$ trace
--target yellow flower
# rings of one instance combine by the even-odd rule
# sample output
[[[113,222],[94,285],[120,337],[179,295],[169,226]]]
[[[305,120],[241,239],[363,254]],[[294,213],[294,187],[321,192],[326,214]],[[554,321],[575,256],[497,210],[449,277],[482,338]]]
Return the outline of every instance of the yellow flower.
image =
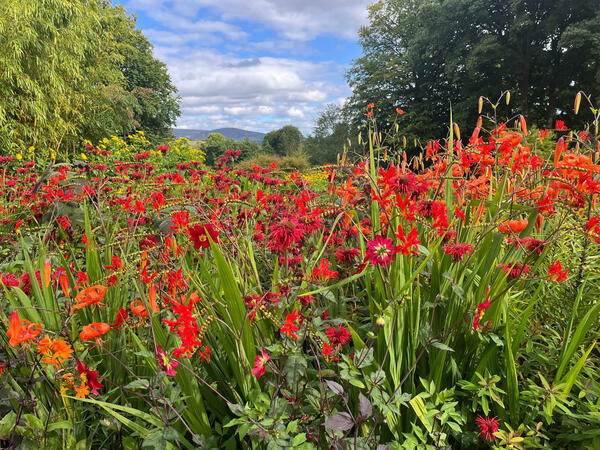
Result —
[[[85,153],[81,153],[80,156],[83,160],[87,160],[87,157]]]
[[[28,153],[33,153],[35,149],[36,148],[32,145],[33,146],[30,146],[28,150],[30,152]]]
[[[22,156],[19,152],[16,156],[17,161],[18,160],[22,160]]]

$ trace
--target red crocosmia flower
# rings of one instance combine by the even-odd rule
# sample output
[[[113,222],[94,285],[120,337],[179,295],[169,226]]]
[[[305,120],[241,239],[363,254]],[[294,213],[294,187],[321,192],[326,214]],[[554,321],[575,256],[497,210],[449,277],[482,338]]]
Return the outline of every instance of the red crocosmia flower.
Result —
[[[7,331],[7,335],[10,339],[9,344],[14,347],[20,344],[34,339],[39,335],[42,328],[39,324],[32,323],[28,320],[19,318],[18,312],[16,310],[11,313],[9,324],[9,328]]]
[[[171,359],[167,353],[163,351],[162,347],[158,345],[157,350],[157,359],[161,368],[165,371],[166,375],[171,376],[176,376],[176,369],[179,363],[175,359]]]
[[[325,333],[329,339],[332,346],[343,346],[347,344],[351,338],[351,334],[348,328],[339,324],[337,328],[329,327]]]
[[[392,261],[393,261],[394,249],[391,238],[385,238],[379,234],[372,241],[368,241],[367,248],[365,256],[365,260],[369,260],[374,265],[385,267]]]
[[[467,253],[472,253],[472,245],[464,243],[460,243],[458,244],[453,244],[443,247],[443,249],[447,254],[451,255],[454,261],[461,261]]]
[[[286,316],[286,320],[280,331],[281,334],[285,334],[290,337],[296,340],[298,339],[298,335],[296,333],[300,328],[294,323],[301,317],[297,313],[297,309],[294,309],[294,311]]]
[[[110,325],[106,323],[100,322],[96,322],[88,325],[84,326],[79,336],[83,341],[87,341],[96,338],[105,334],[110,330]]]
[[[320,282],[324,282],[338,277],[338,272],[329,270],[330,262],[326,259],[322,259],[317,267],[313,268],[312,279],[315,281]]]
[[[77,370],[79,374],[85,374],[88,386],[91,388],[94,395],[98,395],[98,389],[101,389],[105,386],[98,381],[98,372],[94,370],[89,370],[88,366],[83,363],[83,362],[76,358],[77,362]]]
[[[182,211],[178,211],[172,214],[172,225],[169,226],[171,230],[175,230],[179,231],[187,229],[189,222],[189,212],[184,210]]]
[[[17,233],[19,232],[19,228],[23,225],[23,221],[20,219],[19,218],[16,222],[15,227],[15,232]]]
[[[210,246],[208,235],[216,244],[218,241],[218,233],[211,224],[204,225],[198,224],[193,226],[188,229],[190,235],[190,239],[193,243],[196,250],[200,250],[200,248],[209,248]]]
[[[322,355],[326,357],[327,362],[337,360],[339,359],[335,357],[333,357],[334,350],[335,350],[334,346],[330,346],[327,342],[323,342],[323,344]]]
[[[421,243],[418,239],[418,234],[416,228],[412,228],[408,235],[405,235],[402,226],[398,225],[396,237],[401,243],[396,248],[396,252],[405,255],[418,255],[417,245]]]
[[[560,260],[558,260],[550,266],[548,271],[549,279],[555,281],[563,281],[567,279],[568,271],[569,270],[562,270],[562,266]]]
[[[555,127],[558,130],[567,130],[569,129],[565,126],[565,122],[561,120],[556,120]]]
[[[266,373],[266,366],[270,358],[270,357],[262,347],[261,354],[256,356],[255,362],[254,366],[252,370],[252,374],[257,376],[257,380]]]
[[[479,415],[476,420],[476,422],[480,430],[479,435],[483,436],[486,440],[490,441],[495,439],[494,433],[498,431],[499,425],[499,420],[495,417],[491,418],[487,417],[483,417]]]
[[[99,303],[104,297],[106,295],[107,289],[105,286],[100,285],[96,285],[84,289],[78,293],[75,299],[76,303],[72,306],[71,310],[71,314],[73,314],[75,310],[81,309],[85,307],[90,305]]]
[[[110,324],[110,326],[119,330],[128,317],[128,311],[125,309],[119,307],[114,323]]]
[[[490,300],[488,299],[483,302],[477,305],[477,312],[474,318],[473,323],[473,327],[474,331],[476,331],[481,328],[480,321],[483,317],[485,314],[486,309],[489,308],[490,304]]]

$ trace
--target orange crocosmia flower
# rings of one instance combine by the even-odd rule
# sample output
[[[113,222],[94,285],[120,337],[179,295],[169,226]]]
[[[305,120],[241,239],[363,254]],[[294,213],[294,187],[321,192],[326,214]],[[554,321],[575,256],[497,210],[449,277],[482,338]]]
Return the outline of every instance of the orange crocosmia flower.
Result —
[[[51,264],[49,259],[46,259],[44,263],[44,287],[47,288],[49,287],[50,283],[52,269],[51,268]]]
[[[84,289],[78,293],[75,299],[76,303],[71,309],[71,314],[73,314],[75,310],[81,309],[89,305],[99,303],[104,297],[106,295],[107,289],[105,286],[100,285],[96,285]]]
[[[96,338],[105,334],[110,330],[110,325],[106,323],[100,322],[95,322],[97,323],[92,323],[88,325],[84,326],[79,336],[83,341],[87,341]]]
[[[41,330],[41,325],[33,323],[26,319],[21,320],[16,310],[11,313],[11,316],[7,335],[10,339],[9,344],[14,347],[29,340],[35,339],[39,334]]]
[[[132,313],[140,317],[148,317],[148,312],[141,300],[138,299],[131,302],[130,306]]]
[[[528,219],[522,219],[518,220],[509,220],[502,223],[497,227],[500,232],[505,233],[519,233],[527,227],[528,223]]]
[[[65,297],[70,297],[69,286],[69,280],[68,275],[64,272],[62,272],[59,277],[59,283]]]
[[[55,339],[57,340],[50,339],[47,334],[43,339],[38,342],[37,351],[44,356],[43,362],[52,365],[57,369],[66,359],[70,358],[73,351],[72,347],[62,339]]]

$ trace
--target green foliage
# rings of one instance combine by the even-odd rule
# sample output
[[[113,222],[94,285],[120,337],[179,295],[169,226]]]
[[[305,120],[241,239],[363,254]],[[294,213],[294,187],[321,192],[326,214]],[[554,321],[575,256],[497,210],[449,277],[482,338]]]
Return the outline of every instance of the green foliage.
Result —
[[[136,28],[134,20],[125,14],[122,7],[114,8],[103,0],[51,0],[42,2],[21,0],[8,0],[0,3],[0,65],[3,69],[0,73],[0,115],[4,119],[0,127],[0,147],[12,154],[20,154],[32,146],[47,157],[54,158],[59,153],[66,154],[85,137],[94,140],[110,134],[127,134],[137,126],[146,127],[151,135],[163,138],[168,136],[167,130],[179,113],[173,87],[163,64],[152,57],[150,44]]]
[[[296,126],[288,125],[277,130],[271,131],[264,136],[262,144],[263,151],[266,153],[272,153],[279,156],[290,156],[298,152],[301,152],[303,148],[303,141],[304,139],[300,131]]]
[[[241,141],[225,138],[221,133],[210,133],[204,141],[199,141],[198,146],[206,155],[206,164],[213,166],[218,160],[218,159],[226,155],[226,150],[241,150],[240,156],[234,158],[237,161],[255,157],[260,153],[261,147],[258,143],[245,139]]]
[[[306,151],[310,156],[311,163],[315,165],[319,165],[336,162],[338,156],[342,154],[349,144],[350,140],[350,128],[342,113],[342,108],[334,104],[330,104],[322,111],[316,121],[313,134],[307,138],[305,145]]]
[[[353,93],[345,107],[357,128],[362,122],[365,105],[375,103],[375,115],[381,128],[388,128],[394,123],[396,106],[406,111],[398,130],[411,141],[415,138],[426,139],[445,134],[451,105],[455,121],[463,126],[472,126],[478,117],[474,95],[491,97],[501,90],[511,90],[513,100],[497,112],[506,120],[521,112],[529,122],[552,128],[557,117],[572,126],[582,126],[583,122],[569,110],[557,108],[571,103],[577,91],[583,90],[600,99],[600,48],[597,44],[600,34],[600,9],[597,0],[574,2],[562,0],[546,2],[481,0],[476,2],[469,0],[438,1],[381,0],[370,7],[369,24],[359,31],[363,54],[346,74]]]

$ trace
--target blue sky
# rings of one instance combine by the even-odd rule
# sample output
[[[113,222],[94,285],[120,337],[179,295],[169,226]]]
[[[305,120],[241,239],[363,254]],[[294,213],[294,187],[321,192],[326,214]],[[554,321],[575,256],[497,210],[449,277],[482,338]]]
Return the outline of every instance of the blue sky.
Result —
[[[177,125],[184,128],[212,129],[231,126],[256,131],[269,131],[291,123],[298,126],[304,134],[310,134],[317,114],[327,103],[342,103],[350,92],[345,81],[344,74],[351,61],[361,55],[361,49],[357,42],[357,33],[360,26],[367,23],[367,7],[373,0],[121,0],[127,11],[137,16],[138,24],[155,47],[155,56],[166,63],[170,74],[181,95],[182,114]]]

